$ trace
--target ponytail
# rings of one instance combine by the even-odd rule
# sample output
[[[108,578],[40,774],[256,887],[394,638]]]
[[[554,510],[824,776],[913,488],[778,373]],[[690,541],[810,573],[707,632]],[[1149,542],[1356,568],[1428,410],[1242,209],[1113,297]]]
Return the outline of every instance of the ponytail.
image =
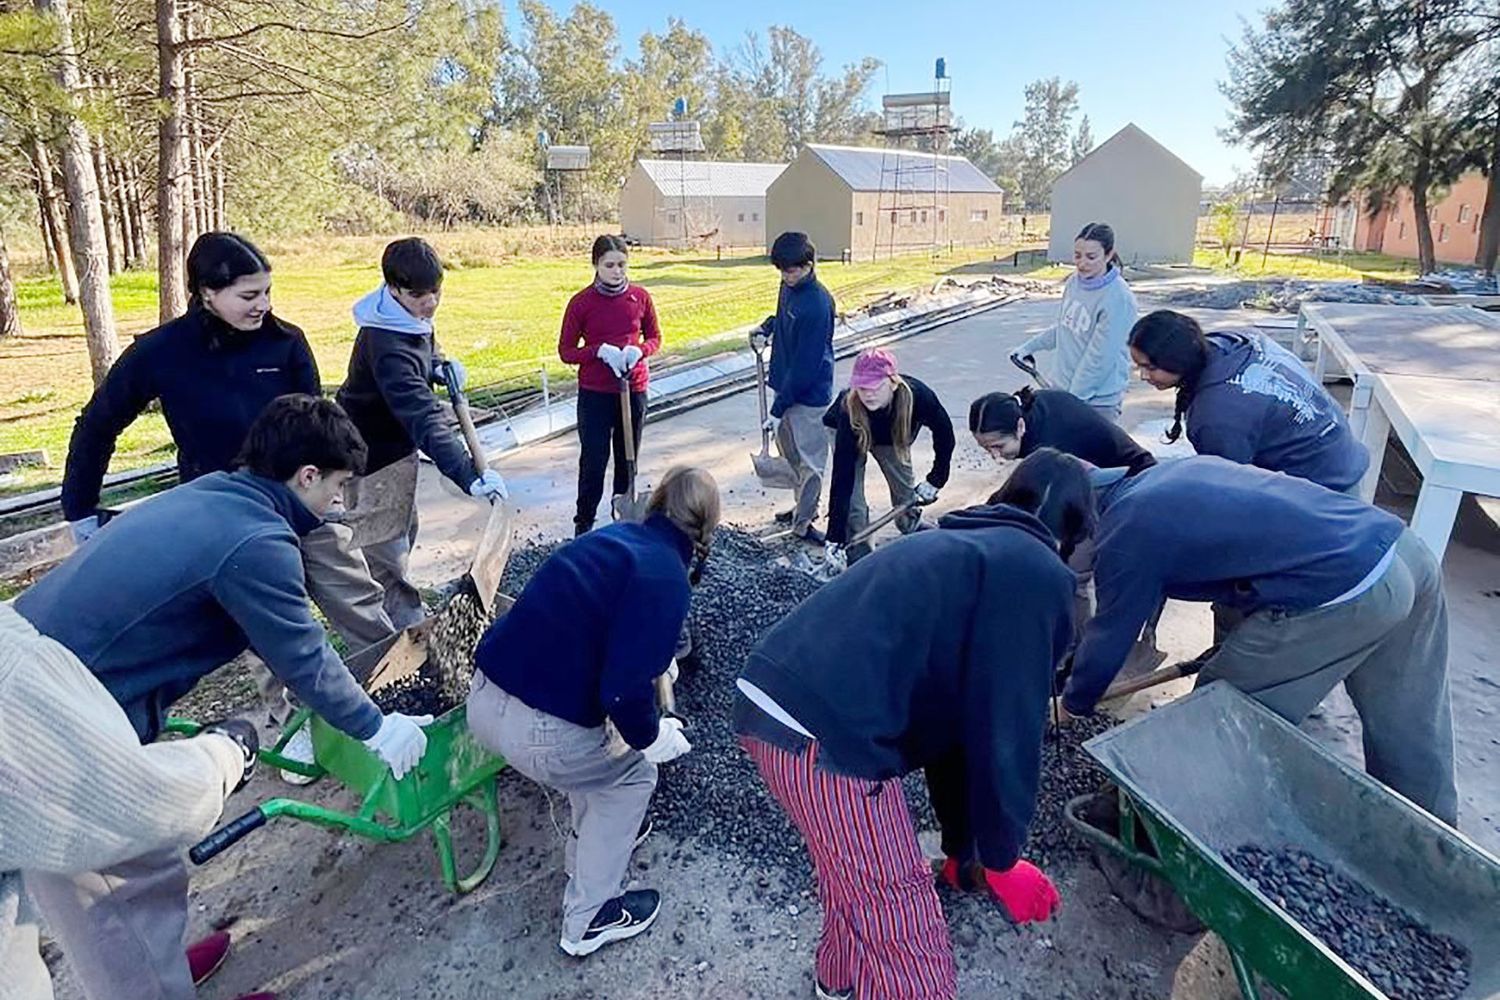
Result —
[[[1110,225],[1100,222],[1086,224],[1075,239],[1095,241],[1104,249],[1106,256],[1106,269],[1122,269],[1118,254],[1115,251],[1115,235]]]
[[[690,574],[691,582],[697,583],[707,556],[712,536],[720,523],[721,503],[719,488],[712,475],[702,468],[686,466],[674,466],[665,473],[653,491],[647,505],[647,514],[661,514],[688,537],[692,544],[695,558]]]

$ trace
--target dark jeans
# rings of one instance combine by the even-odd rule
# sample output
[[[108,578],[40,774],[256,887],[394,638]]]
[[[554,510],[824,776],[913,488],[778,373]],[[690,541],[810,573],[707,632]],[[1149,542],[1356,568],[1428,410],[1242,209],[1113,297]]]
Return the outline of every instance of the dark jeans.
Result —
[[[619,393],[579,389],[577,403],[577,430],[580,446],[577,511],[575,517],[575,534],[581,534],[592,528],[603,493],[603,481],[612,446],[614,458],[613,495],[625,494],[630,488],[626,459]],[[638,454],[646,408],[646,393],[632,391],[631,396],[631,418],[635,447]]]

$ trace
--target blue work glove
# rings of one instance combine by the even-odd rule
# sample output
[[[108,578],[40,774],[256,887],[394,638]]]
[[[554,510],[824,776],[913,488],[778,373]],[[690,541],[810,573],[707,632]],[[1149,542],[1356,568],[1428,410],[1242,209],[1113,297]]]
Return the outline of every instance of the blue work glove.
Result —
[[[491,469],[486,469],[482,475],[471,483],[468,490],[470,496],[489,500],[492,504],[499,500],[508,498],[508,491],[504,481],[499,473]]]

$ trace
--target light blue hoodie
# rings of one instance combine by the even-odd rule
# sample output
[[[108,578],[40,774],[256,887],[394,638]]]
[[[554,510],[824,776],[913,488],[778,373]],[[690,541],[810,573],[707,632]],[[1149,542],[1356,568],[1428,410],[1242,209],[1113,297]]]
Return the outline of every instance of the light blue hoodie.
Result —
[[[426,336],[434,333],[431,320],[418,318],[409,313],[391,294],[388,285],[382,283],[379,287],[357,301],[352,308],[354,321],[360,329],[370,327],[419,336]]]
[[[1076,272],[1065,281],[1057,323],[1023,343],[1016,351],[1023,356],[1045,351],[1054,352],[1050,358],[1041,359],[1041,370],[1054,387],[1065,390],[1099,408],[1118,407],[1129,381],[1130,365],[1127,337],[1138,316],[1136,299],[1118,270],[1112,268],[1096,280],[1081,279]]]

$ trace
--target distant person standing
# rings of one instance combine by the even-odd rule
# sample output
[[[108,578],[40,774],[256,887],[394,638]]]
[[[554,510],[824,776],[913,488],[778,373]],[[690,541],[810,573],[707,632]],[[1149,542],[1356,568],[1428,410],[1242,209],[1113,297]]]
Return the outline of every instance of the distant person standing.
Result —
[[[1075,273],[1066,280],[1057,320],[1052,326],[1021,344],[1012,354],[1012,359],[1030,359],[1039,351],[1054,352],[1042,370],[1054,387],[1064,389],[1091,405],[1112,420],[1118,420],[1130,374],[1130,358],[1127,348],[1128,336],[1138,314],[1135,298],[1123,277],[1112,228],[1105,223],[1091,223],[1082,228],[1074,244]]]
[[[751,334],[751,345],[761,351],[768,343],[772,350],[767,381],[775,395],[765,427],[777,436],[779,449],[789,462],[797,478],[794,510],[777,518],[792,522],[794,535],[811,544],[824,545],[825,535],[814,527],[828,449],[828,437],[822,418],[833,397],[833,334],[836,310],[832,296],[815,275],[816,249],[804,232],[783,232],[773,242],[770,259],[781,275],[777,312]]]
[[[661,349],[661,332],[650,293],[627,280],[628,246],[621,235],[601,235],[592,244],[594,281],[570,299],[563,318],[557,353],[564,363],[578,365],[577,431],[580,447],[577,506],[574,521],[575,537],[592,529],[603,492],[604,477],[613,443],[614,464],[613,495],[618,498],[629,490],[620,394],[628,383],[634,448],[638,452],[645,415],[649,370],[645,359]]]
[[[62,509],[77,542],[83,542],[98,530],[101,486],[120,434],[154,401],[158,401],[177,450],[178,478],[185,483],[208,473],[230,470],[252,423],[271,400],[288,393],[320,394],[319,372],[302,330],[274,316],[271,309],[271,263],[251,242],[235,233],[209,232],[196,239],[187,257],[188,310],[185,314],[135,338],[115,362],[78,417],[70,441],[61,494]]]

